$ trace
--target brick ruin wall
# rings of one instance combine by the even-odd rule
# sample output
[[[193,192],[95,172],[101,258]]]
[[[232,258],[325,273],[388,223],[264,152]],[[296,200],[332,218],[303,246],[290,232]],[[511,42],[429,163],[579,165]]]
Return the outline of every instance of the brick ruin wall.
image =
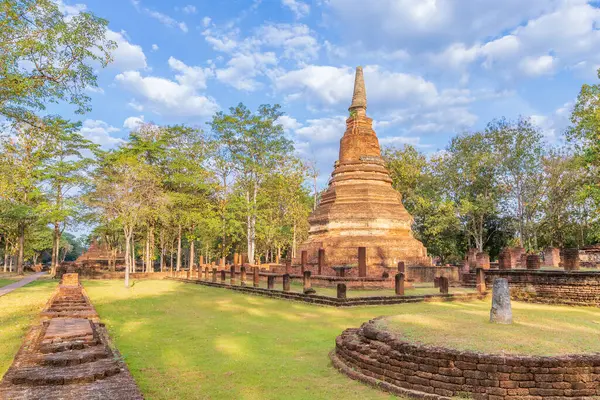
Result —
[[[576,272],[554,271],[500,270],[487,270],[486,275],[486,286],[491,287],[495,278],[507,278],[513,299],[546,303],[581,305],[591,305],[600,306],[600,272]]]
[[[600,354],[559,356],[555,357],[498,355],[469,352],[409,343],[378,327],[377,319],[362,325],[359,329],[353,328],[345,330],[336,340],[336,348],[330,355],[335,367],[352,378],[402,396],[433,399],[447,399],[453,397],[467,397],[480,400],[563,398],[591,398],[600,395]]]

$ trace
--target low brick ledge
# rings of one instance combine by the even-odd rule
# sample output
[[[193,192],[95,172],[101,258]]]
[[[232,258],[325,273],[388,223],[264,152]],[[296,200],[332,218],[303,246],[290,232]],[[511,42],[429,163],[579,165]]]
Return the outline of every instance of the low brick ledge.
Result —
[[[346,307],[386,305],[426,302],[445,301],[469,301],[486,298],[487,293],[482,294],[476,293],[454,294],[439,294],[415,296],[387,296],[365,297],[355,297],[343,299],[339,299],[334,297],[315,295],[306,295],[302,293],[290,292],[286,292],[279,290],[260,288],[253,287],[251,281],[249,286],[240,286],[208,281],[180,278],[167,277],[166,279],[187,283],[193,283],[206,286],[223,288],[244,293],[264,296],[273,298],[277,298],[335,307]]]
[[[336,348],[329,354],[335,368],[351,378],[395,394],[423,399],[448,399],[467,394],[475,400],[544,399],[597,399],[600,394],[600,353],[563,355],[559,356],[534,356],[489,354],[445,348],[408,342],[397,335],[378,327],[376,321],[384,317],[380,317],[363,324],[360,328],[346,329],[336,340]]]

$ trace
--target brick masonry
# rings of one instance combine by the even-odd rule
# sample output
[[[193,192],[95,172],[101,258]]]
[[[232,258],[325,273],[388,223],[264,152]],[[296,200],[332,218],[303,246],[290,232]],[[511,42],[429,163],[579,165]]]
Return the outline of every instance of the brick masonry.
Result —
[[[62,400],[100,399],[135,400],[143,398],[126,366],[115,349],[112,348],[106,329],[98,320],[98,316],[84,290],[78,283],[78,274],[64,274],[63,280],[41,313],[42,321],[31,328],[26,337],[11,366],[0,382],[0,399],[23,400],[35,399]]]
[[[477,293],[453,294],[438,294],[414,296],[384,296],[362,297],[351,297],[343,299],[332,297],[311,294],[306,294],[295,292],[272,289],[257,288],[248,286],[241,286],[202,280],[191,280],[183,278],[166,278],[187,283],[194,283],[203,285],[228,289],[245,293],[269,297],[303,302],[321,305],[339,307],[348,307],[374,305],[385,305],[409,303],[424,302],[447,301],[469,301],[478,299],[482,299],[485,295],[481,295]],[[278,283],[278,287],[281,287],[281,283]]]
[[[376,319],[363,324],[359,329],[353,328],[345,330],[336,340],[336,348],[330,355],[335,367],[350,377],[402,396],[432,399],[447,399],[458,396],[482,400],[524,399],[590,399],[600,395],[600,354],[569,355],[554,357],[506,355],[496,355],[456,350],[410,343],[379,327]]]
[[[486,285],[491,286],[495,278],[507,278],[513,299],[533,302],[559,304],[600,306],[600,272],[577,272],[533,270],[486,270]],[[474,279],[474,276],[467,276],[466,280]]]

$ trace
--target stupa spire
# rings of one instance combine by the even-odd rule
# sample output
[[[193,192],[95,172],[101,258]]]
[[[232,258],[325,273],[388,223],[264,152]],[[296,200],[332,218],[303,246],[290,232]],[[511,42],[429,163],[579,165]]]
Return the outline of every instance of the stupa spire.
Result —
[[[366,96],[366,92],[363,74],[363,70],[361,66],[357,66],[356,70],[354,88],[352,103],[348,110],[356,115],[366,115],[367,101]]]

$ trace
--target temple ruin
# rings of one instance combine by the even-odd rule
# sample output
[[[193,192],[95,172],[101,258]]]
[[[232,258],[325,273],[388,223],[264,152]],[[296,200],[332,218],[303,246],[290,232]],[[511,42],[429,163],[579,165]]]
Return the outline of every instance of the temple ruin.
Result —
[[[402,195],[392,187],[392,180],[382,158],[378,139],[372,127],[372,119],[366,116],[367,103],[366,92],[362,68],[357,66],[352,103],[349,109],[350,114],[346,122],[347,129],[340,141],[339,159],[335,164],[327,191],[323,194],[319,205],[309,218],[309,237],[299,248],[299,253],[307,250],[309,263],[317,263],[319,249],[325,249],[325,263],[329,268],[333,266],[357,264],[357,251],[358,247],[366,247],[367,256],[367,276],[381,276],[382,271],[395,267],[399,261],[403,261],[408,265],[430,265],[431,261],[427,256],[427,251],[421,242],[413,237],[411,227],[413,219],[402,204]],[[352,268],[348,275],[358,275],[358,268]]]

